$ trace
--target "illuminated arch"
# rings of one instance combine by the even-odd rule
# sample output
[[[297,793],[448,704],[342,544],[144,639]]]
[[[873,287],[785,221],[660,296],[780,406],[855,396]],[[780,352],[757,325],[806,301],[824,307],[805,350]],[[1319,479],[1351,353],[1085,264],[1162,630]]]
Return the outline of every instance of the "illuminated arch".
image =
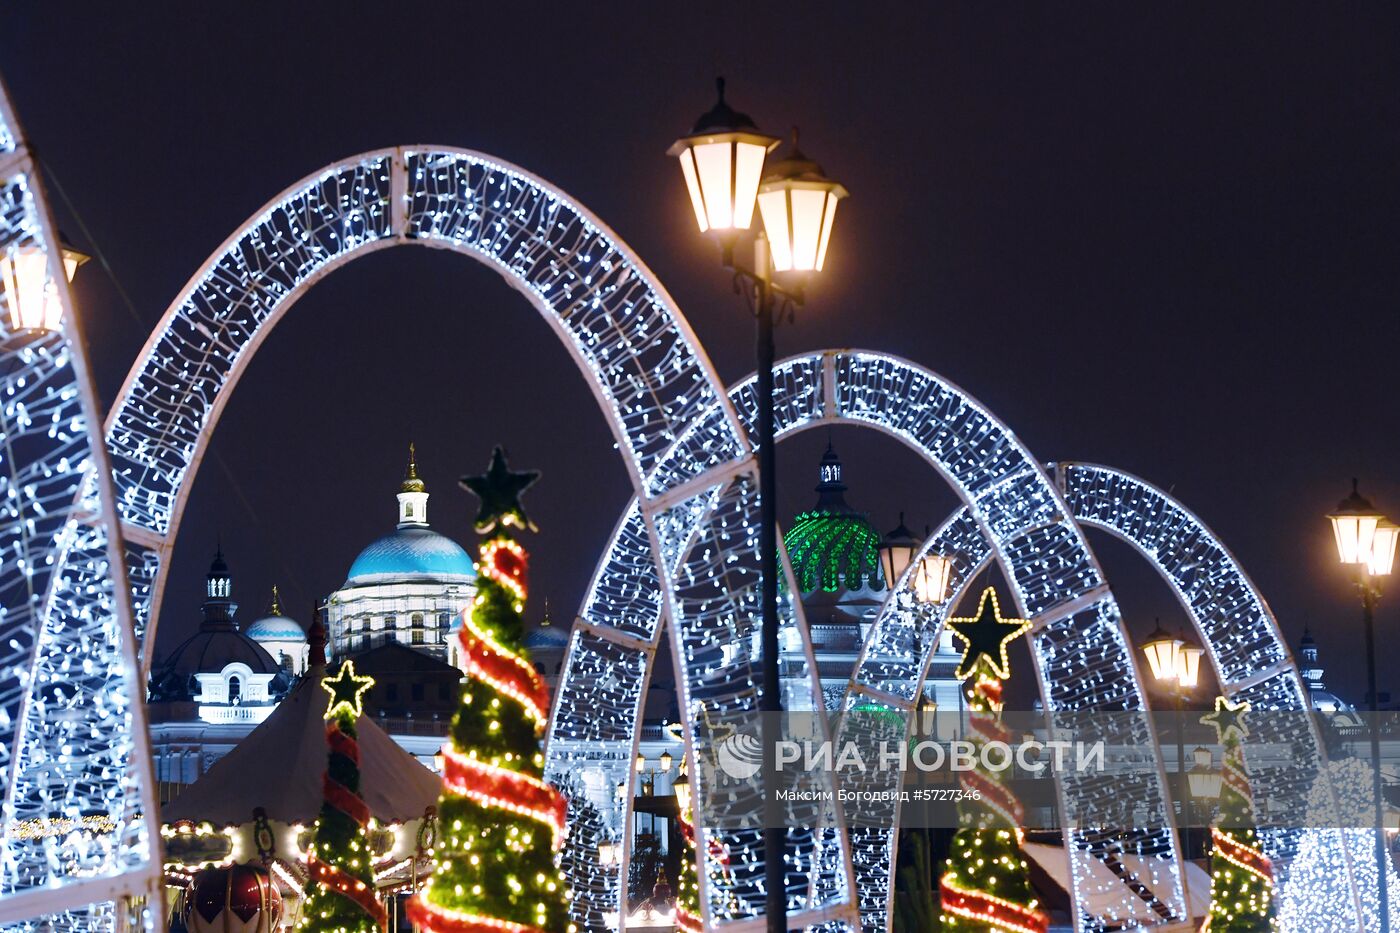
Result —
[[[1032,640],[1043,697],[1059,710],[1135,711],[1148,709],[1117,606],[1101,571],[1052,480],[1006,427],[963,391],[921,367],[885,354],[833,350],[784,360],[775,367],[775,427],[778,437],[834,422],[858,423],[888,433],[919,453],[944,476],[967,505],[966,517],[948,530],[969,543],[990,541],[981,556],[995,555],[1005,571],[1019,609],[1034,621]],[[641,515],[635,504],[625,514],[598,571],[575,628],[556,705],[549,755],[551,768],[561,772],[592,755],[615,760],[614,769],[625,770],[637,740],[636,711],[668,605],[646,563]],[[1111,837],[1083,830],[1067,833],[1077,926],[1093,930],[1108,923],[1089,906],[1098,894],[1085,867],[1088,859],[1127,857],[1164,920],[1184,915],[1175,833],[1167,808],[1163,774],[1148,724],[1138,716],[1094,720],[1104,740],[1153,748],[1152,760],[1137,773],[1125,775],[1107,797],[1068,774],[1060,784],[1061,802],[1091,805],[1100,813],[1124,813],[1112,826],[1133,826],[1131,806],[1150,815],[1145,828]],[[727,673],[714,636],[698,639],[684,628],[672,640],[683,709],[691,719],[707,706],[701,695],[708,676]],[[625,606],[627,636],[637,641],[630,661],[636,693],[615,699],[599,696],[593,684],[617,658],[598,644],[598,633],[612,626],[598,620],[616,613]],[[867,885],[871,870],[889,871],[889,861],[860,862],[876,853],[852,843],[853,874],[865,929],[885,929],[885,889]],[[862,706],[906,710],[914,693],[892,669],[856,686]],[[679,502],[667,522],[678,531],[662,538],[673,567],[700,506]],[[886,651],[894,658],[911,653],[915,621],[905,618],[903,625],[885,625]],[[757,419],[752,377],[728,392],[746,429]],[[715,429],[717,411],[695,425],[696,436]],[[709,650],[710,667],[696,660]],[[587,884],[582,868],[574,883]],[[694,449],[688,436],[681,449]]]
[[[1307,799],[1326,762],[1302,682],[1271,610],[1234,557],[1203,522],[1165,492],[1125,472],[1089,464],[1067,462],[1050,465],[1075,521],[1106,531],[1134,546],[1172,587],[1197,632],[1226,695],[1247,699],[1255,709],[1298,714],[1254,719],[1248,744],[1271,749],[1251,765],[1251,780],[1260,799],[1271,799],[1271,818],[1285,825],[1307,826]],[[927,672],[946,608],[957,604],[967,586],[993,559],[991,545],[966,507],[955,512],[922,546],[918,554],[939,553],[952,559],[949,599],[940,607],[918,606],[911,598],[908,579],[895,587],[877,619],[852,678],[851,694],[862,694],[889,682],[901,685],[899,700],[905,710]],[[867,826],[850,831],[865,926],[883,925],[893,909],[891,879],[876,866],[895,863],[899,806],[897,800],[882,814],[884,827]],[[1301,838],[1299,829],[1262,829],[1261,835],[1282,884]],[[1275,753],[1278,747],[1290,749],[1286,762]],[[915,632],[924,654],[914,658]]]
[[[239,228],[191,279],[162,318],[126,379],[106,426],[128,565],[139,634],[153,639],[165,570],[193,478],[226,401],[256,349],[296,300],[321,277],[358,256],[395,245],[414,244],[456,251],[493,267],[539,311],[571,353],[609,422],[639,501],[635,558],[658,580],[676,626],[699,633],[720,620],[744,617],[754,597],[758,561],[751,529],[758,520],[753,457],[743,444],[739,422],[684,319],[650,272],[601,222],[562,192],[517,167],[459,148],[420,146],[372,151],[337,162],[289,187]],[[818,873],[842,872],[844,837],[838,830],[820,849],[824,863],[809,857],[796,871],[797,904],[792,923],[853,915],[847,871],[836,888],[813,881]],[[735,919],[761,914],[762,846],[756,835],[729,839],[733,868],[727,888]],[[636,641],[627,634],[627,607],[619,604],[611,614],[598,606],[601,650],[620,652],[613,675],[625,670]],[[738,679],[714,689],[716,706],[740,712],[755,699],[752,684]],[[794,852],[812,851],[811,846],[794,838]]]
[[[37,337],[10,333],[8,306],[0,316],[0,607],[0,848],[0,925],[20,924],[25,918],[46,917],[57,931],[110,925],[127,907],[126,897],[159,896],[160,871],[149,829],[155,801],[136,657],[132,610],[126,587],[97,400],[84,347],[81,319],[74,313],[58,247],[58,236],[35,162],[0,82],[0,252],[16,249],[41,251],[54,297],[64,308],[62,331]],[[86,478],[89,495],[78,501]]]

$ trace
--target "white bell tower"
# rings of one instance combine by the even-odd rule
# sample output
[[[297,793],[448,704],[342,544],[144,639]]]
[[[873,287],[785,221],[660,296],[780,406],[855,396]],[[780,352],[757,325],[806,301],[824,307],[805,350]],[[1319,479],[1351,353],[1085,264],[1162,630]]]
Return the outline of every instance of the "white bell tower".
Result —
[[[398,526],[427,525],[426,506],[428,498],[425,485],[416,472],[416,459],[414,443],[410,443],[409,458],[406,476],[397,495],[399,510]]]

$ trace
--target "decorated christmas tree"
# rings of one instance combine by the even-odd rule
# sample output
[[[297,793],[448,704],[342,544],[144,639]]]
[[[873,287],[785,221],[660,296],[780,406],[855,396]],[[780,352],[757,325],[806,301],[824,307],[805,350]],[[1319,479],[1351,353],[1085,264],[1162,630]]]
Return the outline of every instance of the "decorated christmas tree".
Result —
[[[323,781],[324,801],[315,826],[314,837],[308,859],[310,882],[298,927],[311,933],[367,933],[387,927],[386,911],[375,895],[370,853],[365,828],[371,815],[360,794],[360,757],[355,724],[362,712],[362,695],[373,685],[373,678],[355,675],[353,660],[346,660],[336,675],[323,678],[322,686],[330,695],[326,716],[327,723],[328,765]]]
[[[698,854],[693,812],[691,808],[689,778],[683,761],[681,775],[674,784],[678,806],[680,827],[685,844],[681,856],[678,874],[675,914],[675,927],[683,933],[699,933],[703,923],[703,912],[700,900],[697,868]]]
[[[1023,850],[1023,809],[1018,799],[1003,783],[999,772],[982,769],[981,745],[990,742],[1010,743],[1012,737],[1001,724],[1002,682],[1010,677],[1006,646],[1030,627],[1029,620],[1002,618],[994,589],[989,586],[981,595],[976,618],[950,618],[946,624],[963,645],[964,653],[955,675],[963,682],[969,708],[969,738],[977,747],[978,768],[961,774],[965,796],[960,805],[960,823],[940,884],[942,929],[949,931],[1005,931],[1009,933],[1046,933],[1049,920],[1038,908]]]
[[[435,850],[435,872],[423,891],[409,902],[408,914],[415,926],[433,933],[520,933],[531,930],[560,933],[573,929],[567,917],[566,888],[555,858],[565,832],[566,799],[543,780],[542,739],[549,711],[548,688],[523,651],[522,613],[527,593],[527,555],[510,530],[535,530],[518,500],[522,492],[539,477],[536,472],[512,473],[499,447],[486,474],[463,478],[462,484],[481,500],[474,528],[484,537],[479,547],[477,594],[464,618],[459,636],[466,681],[444,750],[444,791],[438,807],[442,832]]]
[[[1219,814],[1212,828],[1212,875],[1210,915],[1202,929],[1217,933],[1255,933],[1280,929],[1275,916],[1272,862],[1262,852],[1256,830],[1251,786],[1244,762],[1241,740],[1249,735],[1244,716],[1250,708],[1245,700],[1235,704],[1223,697],[1217,697],[1214,711],[1201,719],[1214,727],[1224,751],[1221,797]]]

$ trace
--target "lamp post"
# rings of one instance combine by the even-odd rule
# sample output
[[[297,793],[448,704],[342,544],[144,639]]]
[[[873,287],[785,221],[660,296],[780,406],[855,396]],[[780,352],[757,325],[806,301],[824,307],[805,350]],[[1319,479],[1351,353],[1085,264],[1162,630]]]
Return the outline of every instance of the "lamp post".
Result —
[[[1382,933],[1390,933],[1387,881],[1387,859],[1383,828],[1384,823],[1379,738],[1379,699],[1376,681],[1375,659],[1374,608],[1381,592],[1375,578],[1391,575],[1400,534],[1400,528],[1391,522],[1357,491],[1357,481],[1353,479],[1351,493],[1329,517],[1334,533],[1340,564],[1356,566],[1355,584],[1362,600],[1367,664],[1367,683],[1370,701],[1371,720],[1369,726],[1373,773],[1373,794],[1376,825],[1375,854],[1378,872],[1379,906]]]
[[[1189,823],[1189,801],[1183,776],[1186,772],[1185,763],[1183,715],[1185,692],[1195,688],[1199,681],[1199,666],[1204,650],[1181,637],[1172,635],[1162,628],[1159,621],[1143,647],[1154,679],[1161,685],[1170,685],[1175,703],[1177,758],[1178,762],[1175,797],[1180,806],[1182,824]],[[1183,867],[1183,894],[1187,899],[1187,914],[1191,914],[1187,889],[1187,873]],[[1189,825],[1183,828],[1189,832]]]
[[[756,319],[757,421],[760,498],[759,554],[761,589],[761,684],[760,711],[763,715],[763,767],[766,809],[764,844],[767,928],[772,933],[786,931],[785,831],[776,818],[776,715],[782,711],[779,659],[778,566],[773,411],[774,322],[779,315],[803,304],[805,280],[824,266],[837,204],[848,192],[828,177],[798,150],[796,134],[788,157],[765,167],[766,157],[780,141],[759,131],[751,118],[730,108],[724,98],[724,80],[717,79],[718,102],[667,150],[678,159],[701,234],[713,231],[719,243],[723,268],[733,270],[736,286],[744,295]],[[734,257],[739,238],[751,227],[756,203],[765,229],[753,237],[753,265],[747,266]]]

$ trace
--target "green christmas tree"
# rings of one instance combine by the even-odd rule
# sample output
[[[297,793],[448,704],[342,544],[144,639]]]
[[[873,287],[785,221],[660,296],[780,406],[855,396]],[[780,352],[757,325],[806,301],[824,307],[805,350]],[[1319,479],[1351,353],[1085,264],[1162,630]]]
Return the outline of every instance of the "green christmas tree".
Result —
[[[458,636],[467,677],[444,754],[444,791],[438,807],[441,827],[433,875],[424,890],[409,902],[408,915],[416,926],[432,933],[497,933],[519,929],[563,933],[574,929],[567,915],[566,888],[555,858],[565,832],[566,799],[543,780],[541,743],[549,711],[548,689],[523,649],[522,613],[527,591],[527,555],[509,529],[535,530],[518,501],[522,492],[539,477],[536,472],[511,473],[500,448],[495,449],[488,472],[461,480],[482,502],[474,527],[484,538],[479,547],[477,593]]]
[[[1210,915],[1202,929],[1217,933],[1256,933],[1279,930],[1276,915],[1272,864],[1262,851],[1256,830],[1251,786],[1244,762],[1241,740],[1249,735],[1244,716],[1250,708],[1246,701],[1233,704],[1224,696],[1216,698],[1215,710],[1201,719],[1215,728],[1224,756],[1219,814],[1212,828],[1212,875]]]
[[[694,817],[689,798],[689,779],[683,760],[679,779],[673,785],[676,789],[680,826],[685,845],[681,855],[678,873],[675,919],[675,927],[683,933],[700,933],[703,925],[703,910],[701,905],[697,870],[698,855]]]
[[[371,815],[360,794],[359,749],[355,724],[362,712],[361,697],[373,685],[373,678],[355,675],[353,660],[346,660],[336,676],[322,679],[322,687],[331,695],[326,713],[328,754],[327,770],[323,781],[324,801],[317,820],[308,861],[310,880],[298,928],[313,933],[368,933],[384,929],[388,923],[385,909],[375,896],[370,853],[365,828]]]
[[[1039,910],[1023,851],[1023,808],[1013,793],[1002,783],[1000,773],[979,767],[961,775],[965,795],[960,806],[960,827],[954,839],[940,884],[942,930],[1019,933],[1047,933],[1049,918]],[[1012,737],[1001,724],[1002,682],[1010,676],[1005,646],[1029,628],[1029,620],[1002,618],[994,589],[989,586],[981,595],[977,617],[948,619],[949,630],[963,643],[964,653],[955,676],[964,681],[969,710],[969,738],[978,747],[977,762],[982,762],[981,747],[986,742],[1010,743]]]

